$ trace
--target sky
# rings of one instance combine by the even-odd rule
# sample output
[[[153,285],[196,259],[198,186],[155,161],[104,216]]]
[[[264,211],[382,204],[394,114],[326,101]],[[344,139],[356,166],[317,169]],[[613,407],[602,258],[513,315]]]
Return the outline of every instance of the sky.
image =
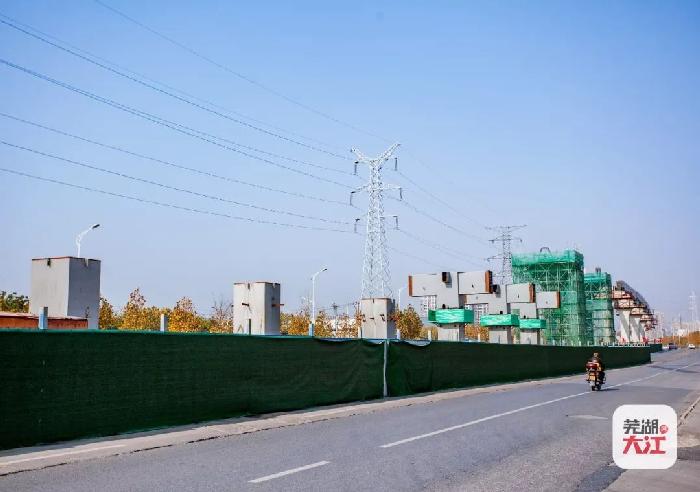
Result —
[[[309,295],[311,274],[324,267],[316,288],[317,306],[344,305],[360,298],[364,237],[353,232],[355,220],[365,214],[366,198],[359,193],[349,207],[350,191],[366,182],[366,168],[353,175],[353,147],[372,157],[398,141],[398,173],[389,164],[382,173],[386,183],[403,186],[403,204],[395,191],[386,191],[385,214],[399,216],[399,230],[389,229],[391,282],[395,293],[411,273],[485,269],[484,259],[497,253],[489,226],[526,223],[512,249],[517,252],[576,248],[584,254],[587,271],[599,267],[633,286],[668,319],[689,315],[688,295],[700,290],[699,225],[700,201],[700,3],[672,1],[618,2],[271,2],[84,0],[0,2],[0,119],[0,168],[55,181],[49,182],[0,170],[2,218],[0,289],[29,294],[30,258],[76,254],[75,235],[95,222],[102,225],[83,239],[82,255],[102,260],[101,294],[120,307],[137,286],[152,305],[172,305],[183,296],[191,297],[199,311],[207,313],[216,298],[231,299],[233,282],[262,280],[280,282],[285,310],[296,310]],[[60,134],[21,121],[17,118],[73,135]],[[65,83],[95,97],[65,89]],[[130,152],[93,144],[75,136]]]

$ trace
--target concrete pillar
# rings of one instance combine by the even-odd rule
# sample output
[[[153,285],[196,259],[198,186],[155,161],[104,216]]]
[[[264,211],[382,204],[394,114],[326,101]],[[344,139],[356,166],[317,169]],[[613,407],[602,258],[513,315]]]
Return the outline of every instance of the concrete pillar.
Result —
[[[632,337],[631,333],[630,318],[630,310],[619,310],[620,328],[620,338],[619,342],[625,343],[629,343]]]
[[[360,300],[360,311],[362,315],[362,337],[373,339],[392,339],[397,338],[397,331],[394,317],[395,311],[395,303],[393,299],[385,298],[366,298]]]
[[[43,330],[49,329],[48,328],[48,306],[43,306],[39,314],[38,321],[38,329]]]
[[[160,317],[160,331],[163,332],[167,332],[168,330],[168,317],[166,314],[162,313]]]
[[[443,341],[462,341],[465,339],[464,332],[464,325],[458,324],[446,324],[437,327],[438,340]]]
[[[520,344],[526,344],[537,345],[541,344],[541,329],[532,329],[520,328]]]
[[[242,282],[234,284],[233,294],[234,300],[234,333],[254,335],[280,335],[281,287],[279,283],[267,282]]]
[[[643,328],[641,324],[640,316],[630,316],[629,321],[630,319],[630,342],[637,343],[641,343],[643,340]]]
[[[489,326],[489,343],[509,344],[513,344],[512,327],[510,326]]]

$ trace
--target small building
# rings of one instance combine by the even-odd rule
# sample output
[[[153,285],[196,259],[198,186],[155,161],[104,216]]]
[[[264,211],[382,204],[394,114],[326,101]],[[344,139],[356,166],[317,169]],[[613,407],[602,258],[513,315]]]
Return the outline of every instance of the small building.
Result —
[[[0,312],[0,328],[9,329],[38,329],[39,315],[28,313],[4,312]],[[59,329],[63,330],[72,329],[88,329],[88,319],[79,317],[67,316],[63,317],[59,316],[48,317],[48,329]]]

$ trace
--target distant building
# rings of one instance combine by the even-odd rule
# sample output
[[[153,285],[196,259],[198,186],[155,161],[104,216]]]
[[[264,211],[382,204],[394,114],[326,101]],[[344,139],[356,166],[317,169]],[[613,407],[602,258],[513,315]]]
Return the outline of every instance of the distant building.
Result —
[[[23,328],[21,329],[31,328],[38,329],[39,316],[31,313],[24,313],[6,312],[2,311],[0,314],[0,328],[8,328],[12,329]],[[88,319],[84,318],[67,316],[65,317],[53,316],[49,316],[48,321],[48,329],[88,329]]]

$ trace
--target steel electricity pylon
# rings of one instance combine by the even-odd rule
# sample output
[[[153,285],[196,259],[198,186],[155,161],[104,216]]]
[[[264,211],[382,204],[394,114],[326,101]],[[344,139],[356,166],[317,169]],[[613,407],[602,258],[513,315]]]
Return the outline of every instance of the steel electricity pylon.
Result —
[[[526,227],[526,225],[508,225],[504,226],[487,227],[487,230],[497,231],[497,237],[488,240],[493,244],[500,243],[501,247],[501,251],[499,254],[489,257],[487,261],[501,260],[501,269],[496,275],[499,284],[502,285],[512,283],[512,253],[511,244],[513,240],[522,242],[521,238],[513,236],[513,232],[519,229]]]
[[[391,296],[389,263],[385,221],[388,216],[394,218],[397,229],[398,227],[398,215],[385,216],[384,212],[383,197],[386,190],[398,189],[401,198],[402,196],[401,186],[383,184],[382,173],[384,165],[392,156],[400,144],[396,143],[390,147],[377,157],[371,158],[365,156],[358,149],[351,149],[357,158],[355,162],[355,175],[359,164],[367,164],[369,171],[369,180],[365,185],[351,192],[350,203],[352,204],[354,194],[363,191],[368,194],[368,208],[364,219],[366,223],[365,249],[363,263],[362,286],[362,298]],[[363,218],[357,218],[355,224],[357,230],[357,223]]]

